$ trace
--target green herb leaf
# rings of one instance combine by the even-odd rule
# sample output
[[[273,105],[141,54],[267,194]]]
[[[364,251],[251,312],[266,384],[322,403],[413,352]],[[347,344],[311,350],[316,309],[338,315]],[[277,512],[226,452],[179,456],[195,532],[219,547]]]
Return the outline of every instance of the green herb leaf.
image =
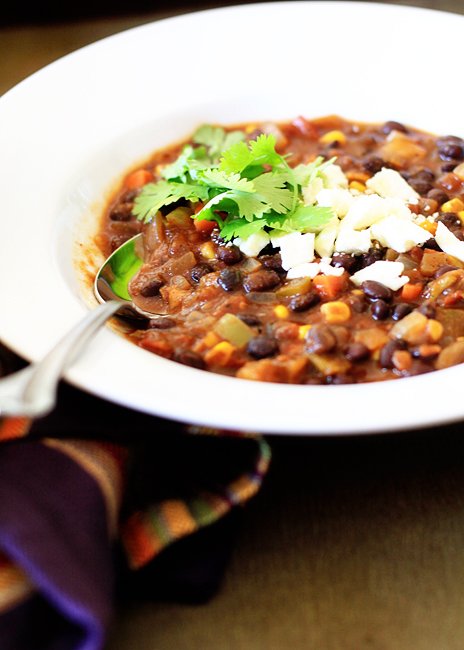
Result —
[[[208,193],[207,188],[197,184],[181,183],[177,183],[165,181],[160,181],[157,183],[150,183],[145,186],[142,192],[135,200],[132,212],[140,220],[148,221],[153,218],[160,208],[178,201],[181,199],[206,201],[208,198]]]

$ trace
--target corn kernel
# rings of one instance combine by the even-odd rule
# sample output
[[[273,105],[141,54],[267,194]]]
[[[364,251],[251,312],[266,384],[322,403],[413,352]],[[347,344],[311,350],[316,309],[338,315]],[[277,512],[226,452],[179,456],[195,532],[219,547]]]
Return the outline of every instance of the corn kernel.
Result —
[[[340,301],[331,301],[333,302],[324,303],[321,307],[321,312],[326,322],[330,324],[339,324],[347,322],[351,316],[351,312],[350,308],[347,304]]]
[[[307,333],[312,327],[312,325],[308,324],[306,325],[302,325],[299,327],[298,336],[299,339],[305,339]]]
[[[211,260],[216,258],[216,252],[214,243],[211,241],[206,241],[201,247],[200,251],[202,256],[206,259],[207,259]]]
[[[366,189],[366,185],[360,181],[354,180],[349,183],[349,189],[359,191],[359,192],[364,193]]]
[[[419,224],[422,228],[428,232],[433,235],[435,235],[438,225],[437,223],[428,221],[429,220],[426,220]]]
[[[443,325],[438,321],[434,319],[429,319],[427,324],[426,331],[427,338],[430,343],[436,343],[440,340],[443,335],[444,329]]]
[[[229,362],[236,348],[233,345],[226,341],[222,341],[214,346],[213,348],[206,353],[204,359],[207,364],[210,365],[226,366]]]
[[[464,223],[464,211],[460,211],[457,213],[460,220]]]
[[[338,130],[333,130],[320,137],[319,142],[327,144],[337,141],[341,143],[346,143],[346,137],[342,131]]]
[[[289,316],[289,312],[288,308],[283,305],[279,305],[274,308],[274,312],[277,317],[283,319],[287,318]]]
[[[444,203],[441,207],[441,212],[447,212],[458,213],[464,210],[464,203],[458,198],[454,198]]]
[[[252,124],[250,124],[246,126],[245,131],[247,134],[251,134],[256,129],[256,125]]]

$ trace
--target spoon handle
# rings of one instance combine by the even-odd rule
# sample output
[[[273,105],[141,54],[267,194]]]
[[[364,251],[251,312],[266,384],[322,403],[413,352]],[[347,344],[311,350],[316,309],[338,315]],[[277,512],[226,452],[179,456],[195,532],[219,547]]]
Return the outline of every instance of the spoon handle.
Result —
[[[100,305],[94,309],[65,336],[41,361],[31,364],[27,367],[0,380],[0,417],[40,417],[49,413],[55,407],[57,387],[61,378],[68,367],[91,338],[98,330],[121,306],[121,301],[111,301]]]

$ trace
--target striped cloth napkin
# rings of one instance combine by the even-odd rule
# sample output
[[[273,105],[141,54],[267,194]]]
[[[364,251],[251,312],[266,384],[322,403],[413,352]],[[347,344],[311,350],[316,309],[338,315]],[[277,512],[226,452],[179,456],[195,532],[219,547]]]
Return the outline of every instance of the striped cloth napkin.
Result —
[[[22,418],[0,420],[0,650],[97,650],[103,646],[111,625],[116,599],[131,596],[204,602],[216,592],[231,548],[239,505],[245,504],[259,489],[270,462],[270,448],[261,436],[184,425],[139,413],[100,400],[63,384],[59,392],[58,406],[52,414],[35,422]],[[0,346],[0,363],[5,357],[12,354]]]

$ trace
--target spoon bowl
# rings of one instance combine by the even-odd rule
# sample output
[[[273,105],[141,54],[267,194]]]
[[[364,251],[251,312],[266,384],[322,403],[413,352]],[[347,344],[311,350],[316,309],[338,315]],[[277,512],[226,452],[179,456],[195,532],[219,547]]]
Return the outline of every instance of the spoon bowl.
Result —
[[[128,292],[128,284],[130,280],[140,268],[143,262],[143,242],[141,233],[129,240],[120,247],[106,260],[97,273],[94,285],[94,293],[100,305],[88,313],[42,360],[27,367],[0,380],[0,417],[40,417],[49,413],[55,407],[57,386],[63,374],[85,345],[109,318],[115,315],[130,319],[145,320],[156,314],[145,312],[134,305]]]

